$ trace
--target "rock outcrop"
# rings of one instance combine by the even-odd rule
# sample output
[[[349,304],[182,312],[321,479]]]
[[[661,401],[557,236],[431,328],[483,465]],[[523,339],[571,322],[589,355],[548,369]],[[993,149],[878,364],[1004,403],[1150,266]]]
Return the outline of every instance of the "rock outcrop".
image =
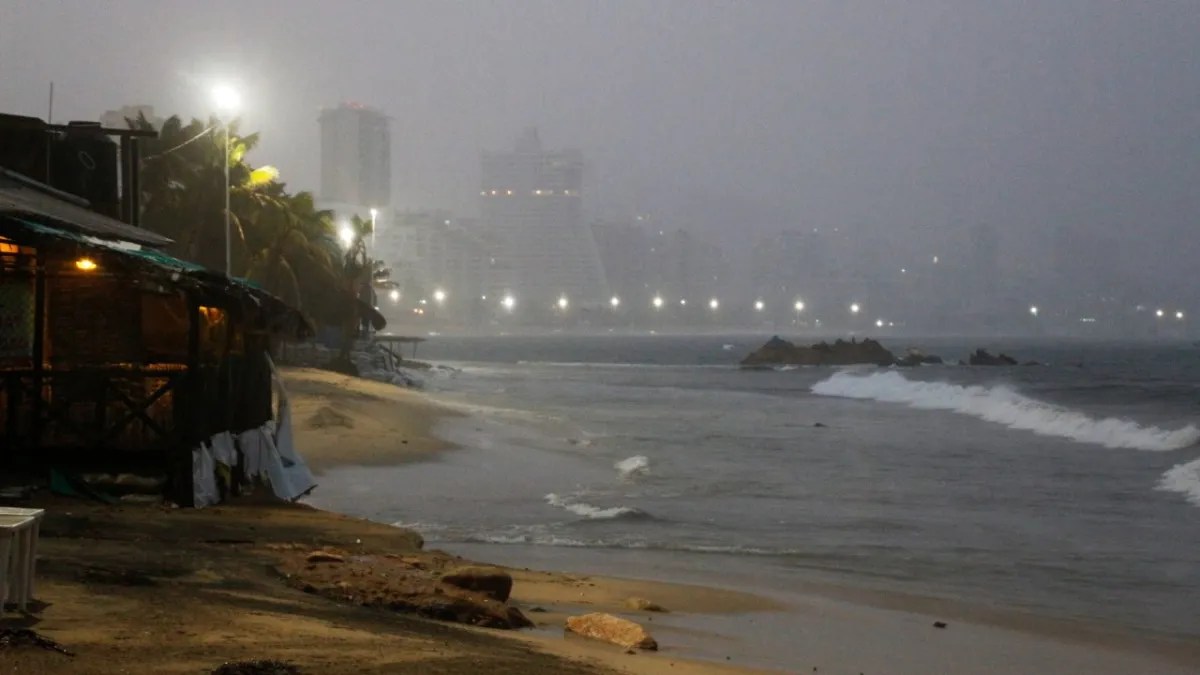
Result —
[[[591,613],[584,615],[566,617],[566,630],[585,637],[604,641],[624,647],[651,650],[657,650],[657,643],[642,626],[632,621],[604,613]]]
[[[969,358],[968,365],[975,366],[1013,366],[1018,365],[1018,361],[1010,356],[1002,353],[998,355],[993,355],[984,349],[977,349]]]
[[[887,366],[896,364],[896,357],[877,341],[868,338],[861,341],[852,340],[848,342],[840,339],[831,344],[822,342],[808,346],[799,346],[775,336],[761,347],[744,358],[740,364],[745,367],[780,365],[803,365],[830,366],[868,364]]]
[[[484,566],[464,566],[451,569],[441,577],[441,582],[463,589],[482,593],[500,602],[507,602],[514,582],[510,575],[502,569]]]

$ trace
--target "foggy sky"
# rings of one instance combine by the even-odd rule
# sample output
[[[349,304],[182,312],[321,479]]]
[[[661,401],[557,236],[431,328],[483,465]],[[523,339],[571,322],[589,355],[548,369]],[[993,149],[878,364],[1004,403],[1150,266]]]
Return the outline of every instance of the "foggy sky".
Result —
[[[204,2],[0,0],[0,110],[45,117],[48,82],[56,82],[55,120],[96,119],[104,110],[132,103],[152,103],[160,114],[206,115],[209,84],[232,79],[244,90],[246,127],[262,131],[263,143],[251,161],[277,165],[292,188],[317,187],[317,115],[320,108],[350,99],[380,108],[393,117],[394,194],[399,208],[443,207],[467,214],[475,212],[480,150],[508,148],[522,126],[537,125],[547,146],[581,148],[588,160],[587,211],[596,214],[652,213],[661,222],[740,238],[746,230],[841,226],[900,255],[916,255],[970,235],[971,225],[987,222],[1000,231],[1008,260],[1035,256],[1054,227],[1065,225],[1102,234],[1124,250],[1119,258],[1141,279],[1195,294],[1200,216],[1200,2],[1098,0],[850,2],[785,1],[405,2],[294,1]]]

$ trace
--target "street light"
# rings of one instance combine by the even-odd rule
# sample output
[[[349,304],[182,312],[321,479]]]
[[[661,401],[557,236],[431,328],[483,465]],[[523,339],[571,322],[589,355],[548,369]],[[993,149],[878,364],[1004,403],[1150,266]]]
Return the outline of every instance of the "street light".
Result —
[[[1039,313],[1039,309],[1036,305],[1031,307],[1030,306],[1029,311],[1032,316],[1037,317]]]
[[[852,303],[849,307],[850,312],[856,315],[860,312],[861,308],[858,303]]]
[[[762,300],[755,300],[754,307],[756,311],[763,311],[765,305]]]
[[[664,302],[662,297],[657,295],[652,299],[652,304],[655,309],[659,309],[663,306]]]
[[[802,312],[805,308],[805,302],[798,300],[794,304],[794,308],[797,313]]]
[[[378,212],[378,209],[372,207],[369,210],[371,221],[371,251],[373,256],[375,252],[376,235],[375,237]]]
[[[1157,318],[1162,318],[1164,315],[1164,310],[1160,308],[1161,309],[1157,309],[1155,313]]]
[[[392,302],[395,303],[399,301],[401,297],[400,291],[395,289],[390,291],[389,296]]]
[[[241,104],[241,97],[237,90],[227,84],[220,84],[212,89],[212,98],[219,116],[223,122],[225,139],[224,178],[224,233],[225,255],[225,272],[227,277],[231,276],[231,229],[230,206],[230,169],[229,165],[231,153],[230,126],[232,115],[236,113]]]
[[[877,319],[875,323],[876,328],[880,328],[884,327],[885,323],[883,319]]]
[[[715,312],[719,307],[719,302],[717,298],[712,298],[709,302],[709,308]]]
[[[620,298],[614,295],[610,300],[610,304],[612,308],[617,309],[620,305]]]
[[[434,300],[440,304],[444,302],[446,298],[446,294],[444,290],[440,289],[436,289],[434,292]]]
[[[339,239],[345,248],[349,249],[355,241],[355,233],[350,224],[346,222],[342,222],[339,227],[338,234]]]
[[[515,306],[515,298],[510,294],[503,297],[501,304],[507,311],[511,312]]]
[[[566,296],[560,296],[557,301],[557,305],[559,309],[564,311],[568,308],[569,304],[568,300]]]
[[[1184,316],[1184,311],[1180,310],[1175,312],[1175,318],[1178,320],[1183,320],[1185,315]]]

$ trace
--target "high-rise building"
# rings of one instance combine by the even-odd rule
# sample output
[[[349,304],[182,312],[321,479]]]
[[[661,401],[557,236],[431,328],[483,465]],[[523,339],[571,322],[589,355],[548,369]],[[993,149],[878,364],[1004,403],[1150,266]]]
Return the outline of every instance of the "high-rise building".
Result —
[[[343,103],[337,107],[322,110],[319,120],[321,129],[321,173],[320,196],[322,202],[349,205],[357,210],[373,208],[382,209],[391,204],[391,142],[388,117],[381,112],[357,103]]]
[[[484,233],[497,242],[491,287],[497,292],[512,293],[519,305],[547,309],[565,296],[573,306],[608,303],[608,296],[604,273],[591,231],[582,221],[583,158],[578,150],[544,151],[535,129],[529,128],[521,135],[512,151],[483,153],[480,208]]]

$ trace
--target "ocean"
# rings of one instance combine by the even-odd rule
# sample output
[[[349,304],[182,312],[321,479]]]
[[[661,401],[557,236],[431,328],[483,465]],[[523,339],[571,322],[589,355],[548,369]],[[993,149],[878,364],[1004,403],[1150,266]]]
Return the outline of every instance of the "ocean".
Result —
[[[736,362],[770,336],[438,337],[423,345],[421,357],[458,369],[429,378],[432,397],[469,414],[446,421],[438,432],[461,447],[424,462],[389,468],[341,468],[323,476],[314,504],[414,528],[434,547],[497,562],[709,583],[774,593],[820,587],[871,590],[1189,638],[1200,634],[1200,348],[1182,343],[1105,344],[1089,342],[885,340],[897,353],[912,345],[955,362],[980,346],[1044,364],[1009,368],[976,368],[952,365],[899,369],[867,367],[740,370]]]

